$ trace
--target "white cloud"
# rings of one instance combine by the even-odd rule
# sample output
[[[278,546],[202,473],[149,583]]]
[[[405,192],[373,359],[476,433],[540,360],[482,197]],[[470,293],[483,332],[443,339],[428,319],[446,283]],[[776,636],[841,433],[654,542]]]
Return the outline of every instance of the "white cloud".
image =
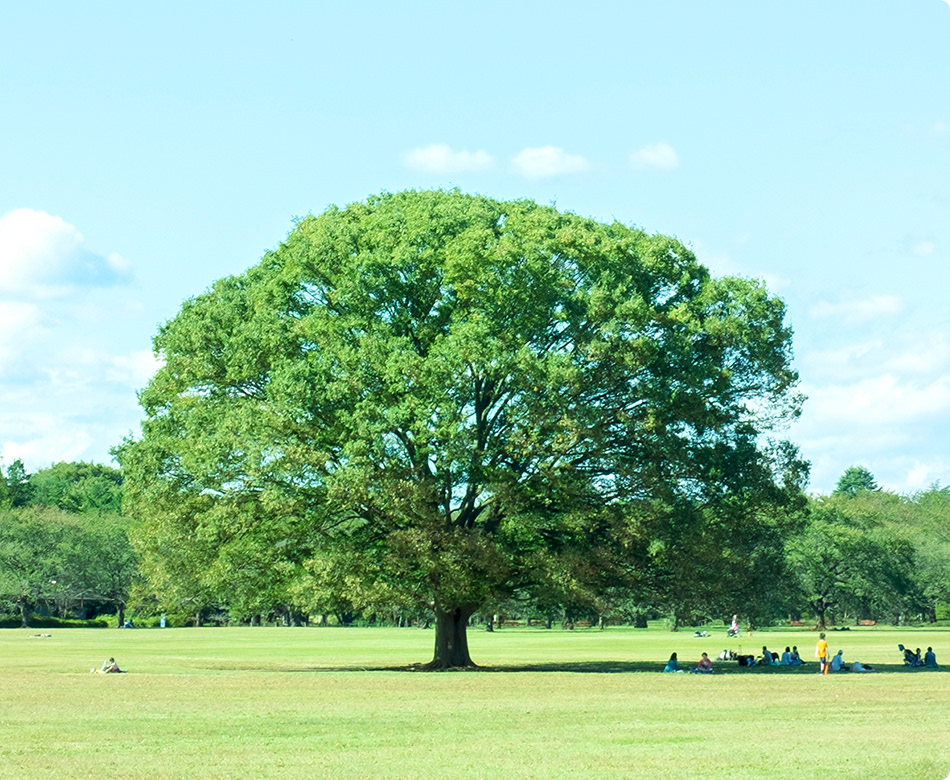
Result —
[[[836,302],[820,301],[812,306],[809,313],[816,318],[832,318],[852,322],[865,322],[883,317],[889,317],[900,313],[903,309],[903,302],[899,297],[888,295],[879,295],[867,298],[842,301]]]
[[[932,472],[931,468],[927,465],[917,461],[908,471],[904,482],[913,489],[923,489],[927,487],[929,483],[933,481],[931,477]]]
[[[140,417],[134,392],[145,385],[156,364],[150,352],[135,352],[131,324],[145,313],[129,299],[129,262],[118,253],[100,254],[90,250],[79,229],[60,218],[38,210],[18,209],[0,216],[0,456],[6,463],[21,457],[30,471],[60,460],[85,459],[108,460],[108,449],[135,427]]]
[[[89,431],[71,426],[64,430],[62,418],[54,414],[33,413],[19,416],[20,425],[12,428],[5,416],[0,416],[0,427],[16,438],[0,441],[0,461],[7,465],[17,459],[23,460],[30,472],[60,461],[82,460],[94,438]]]
[[[568,154],[561,147],[546,146],[537,148],[527,148],[521,151],[512,161],[514,168],[523,175],[529,178],[544,178],[560,175],[582,173],[589,169],[589,162],[583,156]]]
[[[57,217],[29,209],[17,209],[0,216],[0,291],[40,293],[60,277],[64,269],[66,259],[75,253],[82,243],[82,237],[76,228]]]
[[[34,303],[15,301],[0,301],[0,381],[8,381],[12,375],[22,369],[25,357],[32,352],[32,345],[40,331],[42,315],[40,310]]]
[[[910,247],[910,252],[917,257],[927,257],[931,256],[935,253],[937,248],[935,243],[925,240],[924,240],[913,243]]]
[[[118,273],[124,275],[131,269],[131,262],[114,252],[110,252],[105,259],[108,266]]]
[[[935,333],[931,334],[924,332],[893,345],[888,345],[889,351],[879,356],[871,355],[873,360],[876,356],[879,369],[904,376],[931,377],[942,372],[950,372],[950,343],[943,334]]]
[[[22,208],[10,211],[0,217],[0,292],[40,298],[62,295],[77,285],[107,286],[123,280],[129,268],[129,263],[114,252],[106,258],[89,250],[79,230],[59,217],[31,209]]]
[[[835,427],[857,424],[865,428],[898,426],[942,416],[950,412],[950,376],[940,376],[931,380],[912,383],[904,381],[897,375],[889,373],[865,378],[852,383],[805,388],[808,398],[809,416]]]
[[[631,154],[629,159],[632,165],[637,168],[649,168],[672,169],[677,168],[679,164],[679,156],[673,147],[663,141],[645,146]]]
[[[106,379],[139,388],[144,387],[151,378],[163,364],[150,350],[142,350],[127,355],[117,356],[110,359],[110,365],[106,372]]]
[[[478,171],[489,169],[493,163],[493,159],[490,154],[482,150],[471,152],[464,150],[457,151],[444,144],[435,144],[428,146],[411,150],[403,155],[404,164],[411,168],[438,174]]]
[[[848,382],[818,386],[804,382],[802,389],[808,397],[801,419],[792,426],[791,438],[799,444],[804,457],[812,461],[811,484],[826,492],[831,490],[839,477],[849,465],[864,464],[874,473],[882,487],[900,492],[918,490],[941,477],[946,481],[949,463],[944,455],[942,443],[950,433],[944,423],[950,410],[950,374],[914,382],[889,373]]]

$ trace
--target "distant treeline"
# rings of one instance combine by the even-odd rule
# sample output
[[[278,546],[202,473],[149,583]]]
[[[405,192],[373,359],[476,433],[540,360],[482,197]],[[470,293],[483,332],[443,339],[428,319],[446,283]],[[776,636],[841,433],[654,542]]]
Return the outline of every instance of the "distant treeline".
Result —
[[[473,617],[473,622],[502,621],[565,626],[625,623],[644,625],[647,619],[666,618],[671,628],[727,618],[737,612],[743,624],[762,626],[792,619],[810,625],[929,622],[950,618],[950,488],[938,485],[909,496],[880,490],[867,468],[849,468],[831,495],[810,498],[780,521],[785,539],[777,553],[771,539],[743,540],[749,557],[761,559],[743,563],[743,581],[731,581],[728,566],[700,570],[685,559],[677,571],[650,572],[639,591],[619,586],[564,599],[563,583],[553,583],[549,591],[514,592],[509,600],[488,606]],[[164,615],[168,625],[285,623],[428,625],[433,613],[424,606],[379,600],[373,609],[360,609],[320,578],[312,565],[267,567],[267,558],[252,542],[253,528],[247,529],[246,582],[235,580],[210,588],[207,573],[181,568],[173,579],[176,550],[167,550],[160,580],[145,577],[133,541],[144,526],[122,515],[123,478],[120,470],[93,463],[58,463],[30,475],[19,460],[0,470],[0,613],[22,625],[53,620],[107,620],[121,625],[129,615],[141,625],[155,624]]]
[[[121,513],[123,479],[119,470],[93,463],[58,463],[29,475],[19,459],[0,471],[0,612],[16,617],[22,625],[59,619],[91,620],[108,614],[121,623],[138,567],[129,536],[128,522]]]

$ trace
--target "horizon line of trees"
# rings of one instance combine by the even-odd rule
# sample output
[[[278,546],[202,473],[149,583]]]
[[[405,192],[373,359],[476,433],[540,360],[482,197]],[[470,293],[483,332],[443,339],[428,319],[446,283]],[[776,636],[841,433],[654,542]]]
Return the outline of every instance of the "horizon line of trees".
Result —
[[[138,575],[138,559],[130,544],[128,520],[121,513],[123,477],[119,470],[92,462],[61,462],[29,475],[21,460],[15,460],[5,472],[0,467],[0,612],[15,617],[23,627],[38,618],[88,620],[113,615],[121,626],[133,581]]]
[[[521,591],[472,615],[471,623],[488,622],[493,616],[545,625],[626,623],[645,626],[647,619],[666,618],[671,628],[723,620],[737,612],[745,623],[759,626],[792,619],[821,626],[853,624],[865,619],[896,624],[950,617],[950,488],[937,485],[908,496],[881,490],[869,470],[858,466],[847,469],[830,495],[808,497],[768,524],[752,526],[748,538],[729,540],[730,550],[709,546],[706,560],[683,561],[677,569],[640,571],[638,589],[616,581],[594,590],[575,583],[551,581],[546,588]],[[309,566],[268,568],[249,554],[243,579],[212,588],[200,572],[180,570],[177,577],[147,580],[133,542],[141,531],[121,512],[123,477],[119,469],[90,463],[58,463],[29,475],[19,460],[6,468],[0,464],[0,613],[16,616],[24,626],[41,617],[83,620],[108,617],[122,626],[127,610],[143,620],[167,613],[169,625],[303,623],[430,625],[433,609],[379,596],[372,608],[362,608],[333,592],[321,571]],[[590,550],[591,565],[615,565],[598,559],[602,551]]]

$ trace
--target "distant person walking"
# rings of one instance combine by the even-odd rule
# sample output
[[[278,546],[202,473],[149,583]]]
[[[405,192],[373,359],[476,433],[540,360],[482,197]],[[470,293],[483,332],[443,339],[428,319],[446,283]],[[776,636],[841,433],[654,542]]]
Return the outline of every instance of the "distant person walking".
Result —
[[[821,632],[816,647],[816,656],[818,657],[820,666],[818,673],[828,675],[828,658],[827,660],[828,646],[824,632]]]

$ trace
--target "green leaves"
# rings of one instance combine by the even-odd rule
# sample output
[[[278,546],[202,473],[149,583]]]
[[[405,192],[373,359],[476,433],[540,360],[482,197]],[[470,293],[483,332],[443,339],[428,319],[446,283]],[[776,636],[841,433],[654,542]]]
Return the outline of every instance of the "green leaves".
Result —
[[[894,522],[896,518],[913,512],[913,507],[897,495],[867,491],[855,497],[842,494],[813,501],[803,532],[788,540],[787,553],[790,566],[797,576],[799,588],[822,624],[827,614],[859,616],[887,616],[892,618],[921,608],[922,596],[915,575],[917,568],[917,552]]]
[[[147,416],[141,440],[125,444],[119,453],[130,484],[130,505],[142,521],[141,545],[154,578],[167,561],[195,571],[196,588],[225,595],[239,566],[233,548],[286,575],[284,591],[300,593],[300,579],[340,570],[339,595],[352,604],[368,604],[380,595],[443,608],[485,603],[569,569],[593,589],[611,549],[622,549],[624,519],[615,508],[661,502],[694,504],[708,514],[719,504],[748,507],[776,497],[771,454],[759,448],[759,435],[798,412],[783,305],[755,283],[737,279],[713,280],[682,243],[617,224],[606,225],[524,201],[502,202],[458,192],[427,191],[386,194],[302,220],[282,245],[244,275],[218,281],[162,328],[154,344],[166,362],[141,397]],[[195,543],[195,554],[164,549]]]

